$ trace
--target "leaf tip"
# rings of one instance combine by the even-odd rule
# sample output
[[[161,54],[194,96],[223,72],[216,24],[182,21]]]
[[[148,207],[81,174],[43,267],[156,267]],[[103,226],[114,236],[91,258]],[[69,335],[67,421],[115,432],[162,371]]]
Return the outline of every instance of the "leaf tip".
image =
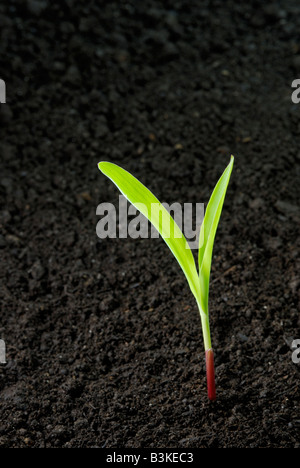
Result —
[[[106,170],[108,167],[108,166],[110,163],[103,161],[104,162],[99,162],[98,165],[98,169],[104,174],[106,174]]]

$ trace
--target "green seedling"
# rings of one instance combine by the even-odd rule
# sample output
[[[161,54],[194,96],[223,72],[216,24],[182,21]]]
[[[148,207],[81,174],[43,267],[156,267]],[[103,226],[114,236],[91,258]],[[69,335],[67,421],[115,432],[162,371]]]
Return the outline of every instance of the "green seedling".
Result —
[[[206,370],[208,398],[212,401],[216,399],[214,360],[214,354],[212,348],[209,321],[209,290],[212,256],[215,237],[235,158],[232,156],[229,164],[223,173],[214,190],[207,206],[203,222],[200,229],[198,259],[198,270],[191,250],[184,235],[167,210],[145,186],[129,173],[115,164],[107,162],[99,162],[99,170],[114,183],[131,204],[135,206],[153,225],[158,231],[174,255],[182,269],[197,303],[201,319],[206,361]]]

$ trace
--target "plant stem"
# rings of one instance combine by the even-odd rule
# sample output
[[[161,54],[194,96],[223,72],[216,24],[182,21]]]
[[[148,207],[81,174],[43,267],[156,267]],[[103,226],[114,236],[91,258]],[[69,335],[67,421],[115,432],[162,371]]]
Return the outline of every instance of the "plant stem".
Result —
[[[198,304],[199,308],[202,326],[203,335],[205,352],[206,361],[206,365],[207,387],[208,397],[210,401],[214,401],[216,398],[215,375],[214,364],[214,355],[213,350],[211,344],[210,330],[209,323],[209,314],[203,312],[202,308]]]
[[[202,327],[203,337],[204,342],[204,346],[205,350],[212,348],[211,342],[210,329],[209,322],[209,318],[208,313],[203,312],[202,308],[200,306],[199,308],[200,314]]]
[[[216,399],[215,377],[214,364],[214,354],[212,349],[211,348],[205,351],[206,359],[206,367],[207,381],[207,385],[208,397],[210,401],[215,401]]]

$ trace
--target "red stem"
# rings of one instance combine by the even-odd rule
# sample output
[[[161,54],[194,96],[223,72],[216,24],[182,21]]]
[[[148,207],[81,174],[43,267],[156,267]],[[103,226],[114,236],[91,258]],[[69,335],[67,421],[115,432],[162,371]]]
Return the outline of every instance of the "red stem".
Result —
[[[205,351],[206,361],[206,367],[207,383],[208,399],[212,401],[216,400],[215,376],[214,363],[214,354],[212,349],[209,349]]]

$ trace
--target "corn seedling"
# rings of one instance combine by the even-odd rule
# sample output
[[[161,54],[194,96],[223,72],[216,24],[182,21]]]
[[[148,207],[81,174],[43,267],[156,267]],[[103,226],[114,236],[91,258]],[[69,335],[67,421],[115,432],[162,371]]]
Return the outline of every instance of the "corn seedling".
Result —
[[[99,163],[99,170],[114,183],[131,204],[135,206],[153,225],[158,231],[174,255],[182,269],[197,303],[200,313],[205,351],[208,398],[212,401],[216,399],[214,360],[214,354],[212,348],[209,321],[209,287],[213,247],[216,233],[234,161],[233,155],[229,164],[215,187],[207,206],[203,222],[200,229],[198,259],[198,272],[192,252],[184,235],[169,213],[153,194],[140,182],[128,172],[113,163],[105,162]]]

